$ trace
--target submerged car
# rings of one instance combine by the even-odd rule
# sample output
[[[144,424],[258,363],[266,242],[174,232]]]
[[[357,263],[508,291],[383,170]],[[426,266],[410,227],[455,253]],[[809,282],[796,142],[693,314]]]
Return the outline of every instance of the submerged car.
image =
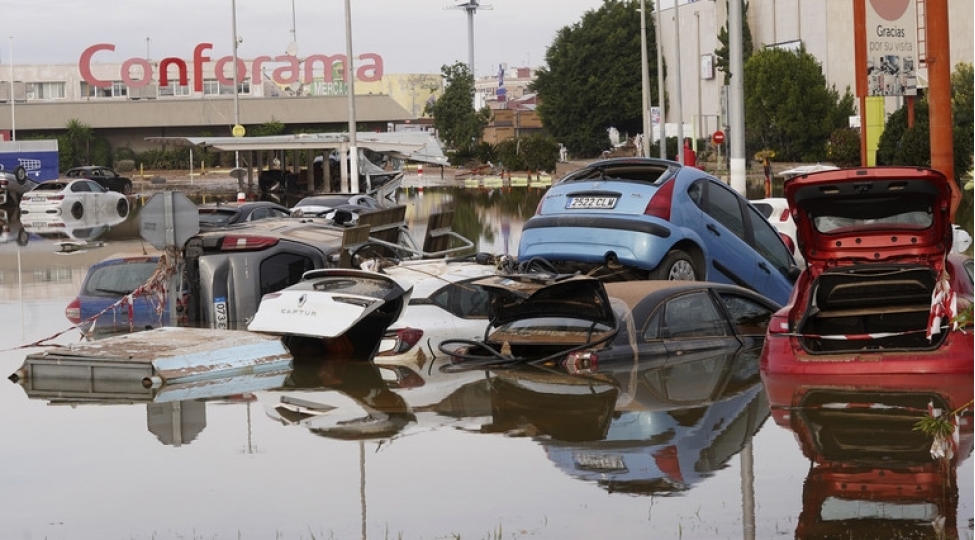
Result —
[[[225,203],[203,204],[198,206],[200,227],[220,227],[264,219],[290,216],[290,210],[282,205],[268,201],[252,201],[241,203]]]
[[[912,167],[877,167],[844,169],[799,176],[786,181],[783,189],[795,216],[799,243],[808,267],[800,274],[792,297],[770,322],[761,367],[767,373],[826,374],[836,375],[914,373],[973,373],[971,319],[958,331],[952,326],[952,312],[971,307],[971,301],[952,284],[968,276],[957,276],[959,265],[946,263],[952,242],[949,179],[937,170]]]
[[[613,158],[594,162],[562,178],[546,192],[535,214],[524,225],[518,248],[518,260],[538,258],[547,260],[563,273],[581,272],[610,279],[704,280],[744,286],[782,304],[787,300],[799,270],[790,251],[777,231],[747,199],[723,182],[699,169],[670,161],[650,158]]]
[[[311,195],[300,200],[291,210],[291,216],[296,217],[315,217],[335,219],[339,210],[348,213],[348,219],[354,222],[360,213],[382,209],[380,202],[372,196],[364,194],[353,194],[331,193],[329,194]]]
[[[664,363],[673,358],[688,359],[702,352],[712,352],[718,348],[734,350],[759,346],[764,338],[768,322],[780,305],[743,287],[718,283],[652,280],[605,283],[593,276],[524,274],[490,277],[477,282],[489,291],[489,327],[484,338],[452,352],[442,342],[440,350],[453,357],[452,369],[519,363],[557,364],[574,373],[590,371],[602,366],[634,362],[636,358],[653,357]]]
[[[122,194],[110,191],[99,184],[90,180],[80,179],[71,181],[59,180],[49,180],[41,183],[24,195],[19,205],[22,223],[30,222],[30,214],[47,214],[68,217],[79,220],[88,214],[101,213],[105,215],[113,215],[122,218],[127,216],[130,208],[128,199]]]
[[[178,323],[185,315],[184,307],[185,298],[178,297],[174,313],[170,314],[171,295],[167,294],[159,278],[166,279],[164,269],[160,268],[160,255],[135,253],[112,256],[89,267],[77,297],[69,303],[65,310],[66,319],[86,333],[109,333],[148,329]]]
[[[386,330],[400,315],[409,301],[412,288],[410,284],[401,284],[389,276],[375,272],[351,269],[319,269],[305,272],[299,282],[282,290],[268,293],[262,297],[257,312],[247,325],[248,331],[284,335],[287,343],[291,337],[317,338],[326,341],[328,346],[340,350],[348,350],[372,356]]]
[[[4,206],[10,203],[18,205],[24,193],[34,188],[38,183],[31,179],[23,166],[18,166],[12,171],[0,170],[0,206]]]
[[[488,291],[478,281],[499,272],[490,257],[455,260],[444,258],[430,260],[408,261],[381,269],[383,273],[405,283],[411,283],[413,290],[409,303],[401,315],[387,330],[373,361],[388,366],[398,365],[421,370],[445,339],[465,338],[474,339],[483,338],[488,325]]]

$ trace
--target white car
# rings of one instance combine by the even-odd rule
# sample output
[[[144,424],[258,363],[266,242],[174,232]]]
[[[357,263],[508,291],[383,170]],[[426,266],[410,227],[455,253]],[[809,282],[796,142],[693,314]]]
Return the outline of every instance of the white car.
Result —
[[[129,201],[123,194],[111,191],[94,181],[85,179],[68,180],[60,179],[42,182],[28,192],[24,194],[20,202],[21,221],[26,224],[31,221],[31,216],[37,214],[55,215],[80,220],[89,214],[113,215],[122,218],[129,215]]]
[[[752,205],[756,207],[778,232],[785,235],[790,239],[793,255],[798,265],[802,266],[804,261],[796,243],[796,226],[790,212],[786,198],[766,198],[764,199],[754,200],[750,201]]]
[[[498,273],[498,267],[492,263],[465,259],[458,261],[437,259],[433,260],[407,261],[381,269],[382,272],[402,283],[413,282],[413,291],[408,305],[397,320],[389,326],[374,359],[374,363],[387,366],[400,365],[418,372],[424,371],[433,357],[441,356],[438,348],[441,342],[448,339],[482,339],[488,325],[488,295],[486,290],[472,282]]]

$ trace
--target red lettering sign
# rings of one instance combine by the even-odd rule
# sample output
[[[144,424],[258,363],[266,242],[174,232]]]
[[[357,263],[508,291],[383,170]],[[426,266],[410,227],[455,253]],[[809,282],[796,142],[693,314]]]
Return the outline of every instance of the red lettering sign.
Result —
[[[307,57],[303,62],[294,56],[282,55],[274,57],[258,56],[252,60],[249,67],[244,59],[237,58],[237,82],[247,80],[249,73],[253,85],[260,85],[265,63],[279,64],[272,71],[271,78],[277,84],[285,86],[298,82],[309,84],[314,81],[317,72],[326,83],[333,82],[333,72],[339,68],[343,74],[343,80],[347,80],[349,63],[345,54],[328,55],[316,54]],[[144,87],[152,82],[156,74],[152,63],[142,58],[134,57],[123,61],[118,79],[130,87]],[[166,57],[158,62],[158,85],[169,86],[171,76],[175,76],[179,86],[189,86],[187,61],[177,57]],[[115,44],[102,43],[89,46],[81,55],[78,66],[83,80],[93,87],[110,87],[113,81],[99,79],[94,76],[91,69],[93,57],[101,51],[115,51]],[[364,53],[357,57],[359,64],[355,74],[357,81],[372,82],[381,80],[384,73],[383,58],[376,53]],[[203,92],[203,66],[212,59],[203,53],[213,48],[213,43],[198,43],[193,52],[193,88],[195,92]],[[224,56],[214,62],[214,76],[221,85],[233,85],[233,56]],[[132,75],[133,67],[141,71],[141,78]]]

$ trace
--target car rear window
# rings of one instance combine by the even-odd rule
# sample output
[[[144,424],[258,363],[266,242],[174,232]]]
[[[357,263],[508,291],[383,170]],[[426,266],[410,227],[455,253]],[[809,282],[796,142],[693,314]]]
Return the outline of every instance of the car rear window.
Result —
[[[892,228],[925,229],[932,226],[934,221],[932,198],[919,193],[906,203],[899,198],[888,201],[878,200],[865,204],[858,200],[830,201],[830,204],[822,204],[810,209],[809,213],[816,230],[821,233],[839,232],[850,229]]]
[[[236,213],[235,211],[222,209],[213,208],[209,209],[205,208],[199,208],[199,219],[200,225],[204,226],[211,225],[209,226],[224,225],[230,222],[230,221]]]
[[[650,165],[643,163],[634,163],[632,164],[615,164],[611,166],[601,167],[597,166],[584,168],[568,175],[558,182],[563,183],[579,181],[604,180],[630,181],[656,185],[663,183],[673,175],[672,167],[665,165]]]
[[[140,260],[131,262],[101,266],[93,269],[86,280],[82,294],[93,296],[121,296],[130,293],[148,281],[158,265],[157,261],[147,260]]]

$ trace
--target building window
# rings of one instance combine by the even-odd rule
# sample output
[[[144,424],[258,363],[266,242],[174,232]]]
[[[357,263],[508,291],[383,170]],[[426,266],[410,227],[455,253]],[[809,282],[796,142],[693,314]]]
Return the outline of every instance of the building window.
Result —
[[[163,97],[184,96],[190,95],[190,85],[180,85],[176,82],[170,82],[169,85],[163,87],[159,87],[159,96]]]
[[[26,84],[27,100],[46,100],[65,99],[66,95],[64,82],[35,82]]]
[[[98,87],[92,86],[84,81],[80,83],[80,95],[84,98],[102,98],[125,97],[127,94],[127,86],[121,81],[113,81],[111,85],[107,87]]]
[[[205,79],[203,86],[203,91],[204,95],[233,95],[234,91],[233,86],[220,84],[216,79]],[[243,94],[250,94],[250,80],[243,80],[238,85],[238,95]]]

